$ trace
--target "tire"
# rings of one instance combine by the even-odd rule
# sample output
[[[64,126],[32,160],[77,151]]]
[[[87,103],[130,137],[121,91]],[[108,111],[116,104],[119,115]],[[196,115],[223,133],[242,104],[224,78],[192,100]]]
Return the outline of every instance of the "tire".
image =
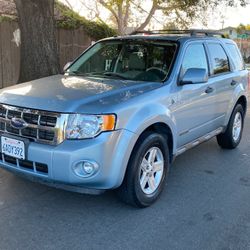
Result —
[[[244,124],[244,112],[243,108],[241,104],[237,104],[233,111],[228,124],[227,128],[225,132],[217,136],[217,141],[220,146],[221,147],[225,149],[233,149],[237,147],[241,141]],[[238,124],[236,124],[237,122],[238,120]]]
[[[126,203],[134,206],[142,208],[147,207],[154,203],[157,199],[161,193],[165,185],[166,175],[167,177],[169,166],[169,153],[167,141],[167,136],[152,132],[145,132],[139,139],[135,146],[133,150],[128,164],[127,169],[124,180],[121,186],[118,188],[117,193],[120,199]],[[149,162],[154,162],[153,164],[149,164]]]

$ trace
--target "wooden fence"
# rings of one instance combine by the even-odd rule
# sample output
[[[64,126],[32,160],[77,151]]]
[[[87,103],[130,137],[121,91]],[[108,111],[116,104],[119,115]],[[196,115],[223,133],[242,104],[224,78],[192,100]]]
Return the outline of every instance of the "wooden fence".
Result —
[[[20,47],[18,43],[18,36],[18,24],[15,22],[2,22],[0,25],[0,88],[1,88],[13,85],[17,83],[19,77],[20,63]],[[62,69],[67,62],[71,61],[86,49],[91,43],[91,38],[85,33],[83,29],[71,30],[57,29],[57,40],[59,48],[60,65]]]

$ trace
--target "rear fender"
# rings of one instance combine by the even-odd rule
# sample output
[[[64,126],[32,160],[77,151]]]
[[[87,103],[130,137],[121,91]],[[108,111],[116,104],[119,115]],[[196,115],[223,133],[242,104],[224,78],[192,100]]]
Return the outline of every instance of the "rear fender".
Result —
[[[245,88],[244,90],[244,86],[241,84],[239,84],[235,89],[233,96],[233,97],[230,102],[228,108],[225,119],[224,126],[226,130],[226,128],[229,122],[230,118],[235,106],[240,98],[243,96],[247,99],[248,98]]]

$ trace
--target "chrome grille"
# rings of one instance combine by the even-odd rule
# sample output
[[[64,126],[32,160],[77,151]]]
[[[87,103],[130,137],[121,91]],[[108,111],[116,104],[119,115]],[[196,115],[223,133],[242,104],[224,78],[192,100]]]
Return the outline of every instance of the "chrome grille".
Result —
[[[64,135],[63,131],[65,122],[65,115],[57,113],[37,110],[33,109],[29,109],[0,104],[0,132],[8,133],[9,134],[16,135],[33,140],[34,141],[42,143],[55,145],[60,143],[64,140]],[[29,125],[23,129],[18,129],[11,126],[11,119],[15,117],[17,118],[21,118]]]

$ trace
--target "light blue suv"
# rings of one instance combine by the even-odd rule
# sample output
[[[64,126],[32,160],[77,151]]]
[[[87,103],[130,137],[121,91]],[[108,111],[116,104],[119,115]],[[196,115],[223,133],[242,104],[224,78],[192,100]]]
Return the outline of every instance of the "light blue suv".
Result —
[[[0,164],[2,168],[46,184],[78,192],[97,193],[110,189],[116,189],[118,194],[125,202],[141,207],[149,206],[157,199],[164,187],[169,168],[175,157],[189,149],[215,136],[220,146],[227,149],[233,149],[238,145],[241,139],[247,104],[248,74],[239,51],[235,43],[229,39],[219,38],[217,34],[209,31],[165,31],[145,32],[123,37],[115,37],[98,41],[66,68],[65,74],[48,77],[3,89],[0,93],[0,121],[1,145]]]

